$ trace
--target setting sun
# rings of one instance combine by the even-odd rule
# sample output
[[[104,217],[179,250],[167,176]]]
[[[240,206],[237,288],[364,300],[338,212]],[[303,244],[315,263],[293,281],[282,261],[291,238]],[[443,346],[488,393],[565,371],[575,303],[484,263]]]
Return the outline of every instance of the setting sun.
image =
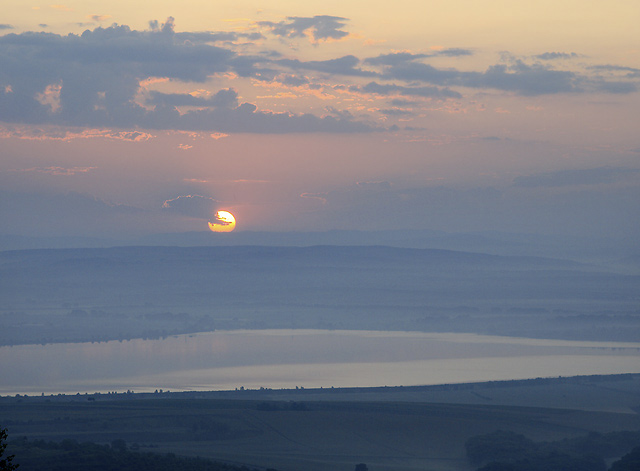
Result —
[[[219,211],[215,213],[213,222],[208,222],[209,229],[214,232],[231,232],[235,229],[236,223],[235,217],[230,212],[226,211]]]

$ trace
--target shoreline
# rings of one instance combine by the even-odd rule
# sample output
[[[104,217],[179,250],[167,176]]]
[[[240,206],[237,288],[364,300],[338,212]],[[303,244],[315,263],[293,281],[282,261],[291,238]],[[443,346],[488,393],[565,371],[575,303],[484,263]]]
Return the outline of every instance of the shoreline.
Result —
[[[359,387],[331,387],[307,388],[303,387],[274,389],[268,388],[238,388],[234,390],[187,391],[175,391],[137,392],[133,391],[101,393],[52,394],[30,395],[21,394],[0,396],[0,402],[24,401],[43,402],[59,401],[64,402],[84,402],[124,400],[177,399],[202,399],[288,401],[294,397],[300,400],[325,401],[348,401],[350,396],[354,401],[362,401],[364,396],[376,397],[373,401],[388,402],[379,396],[385,396],[391,400],[399,400],[403,402],[416,402],[409,397],[429,393],[471,393],[482,399],[481,390],[502,390],[506,389],[549,386],[556,387],[561,385],[570,386],[596,385],[601,383],[633,381],[640,382],[640,373],[607,374],[548,377],[541,377],[526,379],[483,381],[463,383],[451,383],[432,385]],[[404,400],[399,396],[405,396]]]

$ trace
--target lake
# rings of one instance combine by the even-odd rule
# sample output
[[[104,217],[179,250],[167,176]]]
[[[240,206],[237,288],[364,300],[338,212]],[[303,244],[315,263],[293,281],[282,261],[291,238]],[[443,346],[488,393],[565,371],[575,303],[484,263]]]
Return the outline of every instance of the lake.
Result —
[[[307,330],[239,330],[208,332],[157,339],[0,347],[0,395],[30,394],[85,393],[116,391],[152,392],[157,389],[176,391],[201,390],[223,390],[239,388],[356,387],[423,385],[597,374],[640,373],[640,343],[546,340],[448,333]]]

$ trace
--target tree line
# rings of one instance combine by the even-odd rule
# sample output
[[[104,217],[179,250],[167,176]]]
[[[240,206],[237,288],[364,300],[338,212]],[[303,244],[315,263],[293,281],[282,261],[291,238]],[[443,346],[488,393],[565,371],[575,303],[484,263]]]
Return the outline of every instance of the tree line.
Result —
[[[497,431],[489,434],[472,437],[465,444],[468,459],[472,464],[479,466],[478,471],[607,471],[606,459],[621,458],[613,464],[609,471],[640,471],[640,431],[614,432],[604,434],[593,432],[581,437],[565,439],[553,442],[534,442],[523,435],[508,431]]]

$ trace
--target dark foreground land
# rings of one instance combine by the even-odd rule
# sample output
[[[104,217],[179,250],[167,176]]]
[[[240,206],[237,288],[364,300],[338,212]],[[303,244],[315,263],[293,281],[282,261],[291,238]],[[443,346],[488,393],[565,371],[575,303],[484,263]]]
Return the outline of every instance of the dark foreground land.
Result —
[[[617,375],[408,388],[338,389],[273,391],[238,391],[203,393],[121,394],[81,396],[11,397],[0,398],[0,426],[8,429],[10,440],[67,442],[65,446],[74,448],[70,441],[125,445],[128,451],[166,453],[205,458],[262,469],[273,468],[283,471],[352,471],[357,463],[366,463],[369,470],[472,470],[481,467],[485,440],[476,438],[489,434],[490,441],[504,440],[520,450],[546,450],[550,445],[539,442],[554,442],[567,449],[590,448],[602,454],[608,465],[640,443],[640,375]],[[6,450],[16,454],[15,462],[20,462],[20,447],[15,443]],[[468,443],[474,444],[476,462],[469,459]],[[554,449],[543,452],[558,459],[564,455]],[[634,432],[630,434],[611,434],[622,431]]]

